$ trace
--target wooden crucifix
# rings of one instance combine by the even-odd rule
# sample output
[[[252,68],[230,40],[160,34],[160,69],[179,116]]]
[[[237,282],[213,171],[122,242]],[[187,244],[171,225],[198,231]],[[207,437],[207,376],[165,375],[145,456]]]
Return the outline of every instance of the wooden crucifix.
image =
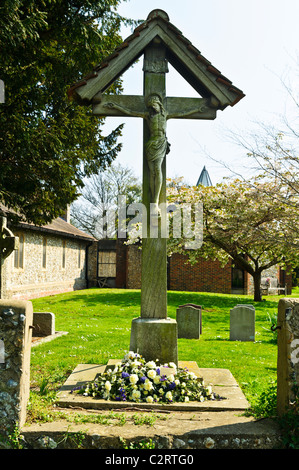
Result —
[[[157,215],[161,224],[159,204],[166,202],[166,156],[170,150],[170,144],[167,139],[166,130],[167,119],[187,118],[196,119],[212,119],[216,118],[217,101],[206,98],[186,98],[166,97],[166,85],[165,74],[169,71],[165,47],[158,38],[144,50],[144,96],[131,96],[121,95],[115,96],[98,94],[94,98],[93,114],[103,116],[114,116],[139,117],[144,119],[143,160],[143,203],[147,210],[148,226],[145,233],[150,234],[149,225],[153,220],[152,215]],[[141,317],[148,318],[167,318],[167,303],[166,299],[167,283],[167,270],[166,239],[146,237],[143,241],[142,254],[142,278]]]
[[[100,64],[87,76],[71,87],[69,92],[80,104],[93,106],[93,114],[100,116],[130,116],[143,118],[143,203],[147,212],[146,236],[142,240],[141,311],[141,316],[132,321],[130,349],[141,354],[148,360],[158,359],[162,362],[177,361],[177,322],[167,317],[167,240],[162,235],[162,223],[166,223],[166,214],[161,213],[161,206],[166,212],[166,161],[170,146],[166,133],[166,124],[168,119],[215,119],[217,110],[224,110],[228,105],[233,106],[244,97],[243,92],[237,88],[196,49],[169,20],[167,13],[161,10],[153,10],[148,16],[147,20],[135,29],[134,33],[116,48],[115,52]],[[144,83],[143,96],[110,95],[103,94],[115,80],[131,66],[142,54],[144,58]],[[198,93],[201,98],[186,98],[166,97],[166,76],[169,61]],[[151,214],[158,216],[158,236],[150,238]]]

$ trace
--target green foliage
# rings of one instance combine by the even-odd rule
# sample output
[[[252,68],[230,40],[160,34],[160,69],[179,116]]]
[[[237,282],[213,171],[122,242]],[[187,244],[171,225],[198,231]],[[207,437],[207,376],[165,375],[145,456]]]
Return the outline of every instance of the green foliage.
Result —
[[[266,417],[271,418],[275,417],[277,414],[277,385],[276,381],[271,381],[267,386],[267,388],[262,391],[258,396],[252,397],[251,406],[249,413],[256,418]]]
[[[121,448],[126,449],[131,449],[129,450],[138,449],[155,449],[155,443],[152,439],[146,440],[142,440],[138,442],[131,442],[128,444],[126,440],[120,437]]]
[[[277,324],[277,311],[276,311],[272,313],[267,312],[268,327],[264,329],[272,333],[272,340],[274,344],[278,344],[277,343],[278,332],[276,328]]]
[[[121,125],[106,137],[102,135],[101,128],[102,120],[92,116],[89,110],[70,101],[67,92],[70,86],[85,75],[107,55],[111,53],[122,40],[119,32],[122,24],[131,22],[119,16],[115,10],[121,0],[91,0],[87,1],[57,0],[34,1],[30,0],[2,0],[0,8],[0,45],[1,49],[0,78],[5,82],[5,103],[0,106],[0,158],[0,202],[19,211],[30,221],[40,224],[46,223],[58,215],[76,198],[85,176],[89,176],[104,168],[113,161],[121,147],[116,140],[121,134]],[[119,93],[122,85],[118,81],[110,88],[110,93]]]

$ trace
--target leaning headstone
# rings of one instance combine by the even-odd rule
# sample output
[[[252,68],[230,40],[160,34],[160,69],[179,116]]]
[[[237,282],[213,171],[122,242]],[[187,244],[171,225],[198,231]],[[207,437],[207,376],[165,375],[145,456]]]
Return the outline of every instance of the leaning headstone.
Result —
[[[0,387],[0,434],[7,435],[17,427],[21,427],[24,423],[26,419],[26,407],[29,399],[30,377],[30,355],[31,351],[33,310],[32,303],[28,301],[0,300],[0,328],[1,350]]]
[[[33,336],[38,337],[53,335],[55,334],[55,316],[53,313],[49,312],[34,312],[33,315]]]
[[[234,308],[230,310],[230,340],[235,341],[255,341],[255,309],[253,305],[238,304]]]
[[[192,304],[186,304],[178,307],[176,313],[176,319],[178,327],[178,338],[199,339],[202,332],[202,317],[201,306],[196,305]]]

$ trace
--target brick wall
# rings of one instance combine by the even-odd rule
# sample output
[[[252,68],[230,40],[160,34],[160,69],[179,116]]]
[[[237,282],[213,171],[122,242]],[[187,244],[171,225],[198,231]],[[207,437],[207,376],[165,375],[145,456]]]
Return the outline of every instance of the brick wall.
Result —
[[[174,254],[169,261],[170,265],[169,270],[169,289],[173,290],[200,291],[204,292],[227,293],[231,293],[231,265],[229,262],[226,266],[222,267],[219,261],[204,260],[200,258],[196,264],[192,265],[187,262],[188,258],[186,255]]]
[[[138,246],[132,245],[127,246],[127,280],[126,287],[129,289],[141,289],[141,251]]]
[[[211,292],[226,293],[231,293],[231,264],[229,263],[224,267],[221,266],[220,262],[201,259],[194,266],[187,262],[187,256],[175,254],[169,260],[169,265],[168,274],[169,272],[168,286],[169,290],[178,290]],[[127,279],[126,288],[139,289],[141,286],[141,250],[136,246],[128,246],[127,253]]]
[[[116,271],[116,278],[115,282],[116,288],[126,288],[127,284],[127,247],[124,243],[122,239],[117,239],[116,244],[116,264],[117,262]]]

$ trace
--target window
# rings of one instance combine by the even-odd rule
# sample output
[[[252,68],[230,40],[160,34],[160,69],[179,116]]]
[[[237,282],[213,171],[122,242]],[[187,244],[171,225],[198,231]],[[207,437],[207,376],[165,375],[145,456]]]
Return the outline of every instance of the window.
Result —
[[[243,289],[244,287],[244,271],[238,268],[234,267],[232,267],[232,278],[231,276],[232,282],[232,288],[238,289],[236,288]]]
[[[81,268],[81,247],[79,244],[78,249],[78,268]]]
[[[47,241],[46,237],[43,237],[43,242],[42,259],[42,266],[45,270],[47,263]]]
[[[62,241],[62,268],[65,269],[66,263],[66,241],[64,241],[66,240]]]
[[[99,251],[98,256],[99,256],[98,261],[98,277],[106,277],[115,278],[116,276],[116,252],[114,251]]]
[[[19,239],[19,245],[18,249],[14,250],[14,267],[17,268],[23,268],[24,266],[24,235],[22,234],[18,235],[17,233],[17,235]]]

